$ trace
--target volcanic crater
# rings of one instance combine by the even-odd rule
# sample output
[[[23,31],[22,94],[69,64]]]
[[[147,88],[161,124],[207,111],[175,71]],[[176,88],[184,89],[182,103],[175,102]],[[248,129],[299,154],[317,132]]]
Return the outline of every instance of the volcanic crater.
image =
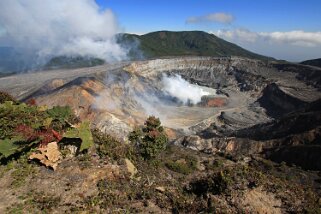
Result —
[[[0,79],[0,90],[5,90],[22,100],[35,99],[37,104],[50,106],[61,105],[70,105],[81,119],[89,118],[92,122],[92,126],[125,141],[129,132],[137,125],[141,125],[148,115],[154,115],[160,118],[164,125],[171,134],[171,139],[174,144],[199,150],[216,151],[225,151],[237,153],[252,153],[261,152],[268,148],[280,148],[284,143],[280,138],[307,132],[311,130],[320,130],[320,120],[313,120],[311,124],[298,130],[286,132],[286,136],[274,136],[275,141],[259,138],[259,130],[266,126],[272,127],[281,121],[294,120],[301,114],[311,112],[313,118],[320,118],[320,108],[307,110],[311,105],[317,106],[321,96],[320,75],[314,75],[321,72],[319,68],[301,65],[292,64],[273,61],[263,61],[237,57],[179,57],[172,58],[109,64],[88,68],[61,70],[52,70],[6,77]],[[312,141],[316,142],[320,140],[320,132],[316,131]],[[277,127],[281,133],[286,127],[281,125]],[[302,67],[306,69],[304,73],[300,72]],[[250,133],[258,133],[253,137]],[[174,84],[176,88],[171,88]],[[174,80],[174,83],[168,82]]]

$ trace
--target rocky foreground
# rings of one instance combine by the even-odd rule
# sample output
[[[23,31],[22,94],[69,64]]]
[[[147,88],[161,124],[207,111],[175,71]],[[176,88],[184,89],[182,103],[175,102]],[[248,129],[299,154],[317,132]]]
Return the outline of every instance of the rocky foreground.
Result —
[[[188,57],[186,58],[162,59],[71,70],[55,70],[0,78],[0,90],[9,92],[18,99],[28,102],[32,101],[39,106],[70,106],[80,121],[91,121],[91,128],[96,130],[93,135],[95,144],[88,152],[69,157],[64,157],[54,172],[23,157],[1,166],[1,177],[0,210],[10,212],[21,211],[26,207],[36,211],[45,210],[58,213],[79,211],[98,212],[109,211],[195,213],[201,212],[234,213],[278,213],[291,212],[320,213],[321,127],[321,69],[314,67],[287,63],[269,62],[232,57],[221,58],[201,57]],[[155,159],[148,161],[142,159],[139,154],[126,152],[132,150],[128,137],[135,127],[143,125],[148,115],[154,115],[160,118],[170,142],[166,149]],[[179,75],[190,83],[209,90],[215,89],[215,95],[204,95],[199,103],[188,104],[180,102],[175,96],[165,93],[163,76],[173,77]]]

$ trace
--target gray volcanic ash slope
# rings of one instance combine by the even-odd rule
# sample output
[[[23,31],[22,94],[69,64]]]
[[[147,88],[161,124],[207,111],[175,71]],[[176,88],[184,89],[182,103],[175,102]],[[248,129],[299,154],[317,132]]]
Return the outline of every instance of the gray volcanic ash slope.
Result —
[[[84,69],[53,71],[0,78],[0,89],[8,91],[21,99],[35,98],[38,104],[51,106],[58,105],[71,105],[80,118],[88,118],[93,121],[93,125],[105,132],[124,140],[133,127],[142,123],[148,115],[157,115],[166,127],[172,130],[172,139],[178,145],[183,145],[191,148],[210,152],[221,151],[237,154],[244,154],[257,153],[273,148],[280,148],[287,144],[301,144],[305,139],[301,139],[300,135],[315,130],[310,138],[311,143],[320,142],[320,111],[316,104],[321,97],[320,88],[321,70],[316,68],[293,64],[270,63],[238,57],[185,57],[170,59],[161,59],[146,61],[139,61],[128,64],[108,65]],[[173,83],[176,88],[171,89]],[[294,140],[289,141],[289,137]]]

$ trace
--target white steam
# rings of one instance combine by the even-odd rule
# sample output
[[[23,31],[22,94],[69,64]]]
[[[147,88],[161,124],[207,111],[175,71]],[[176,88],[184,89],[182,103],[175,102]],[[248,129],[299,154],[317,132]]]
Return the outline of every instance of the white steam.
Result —
[[[120,60],[126,58],[126,51],[121,48],[115,41],[115,36],[119,31],[116,19],[112,11],[107,9],[102,11],[94,0],[0,0],[0,46],[12,47],[20,51],[21,54],[33,53],[38,60],[47,59],[53,56],[62,55],[71,56],[76,55],[102,58],[107,61]]]
[[[209,95],[211,96],[216,95],[215,89],[191,84],[178,75],[174,75],[168,76],[164,74],[160,79],[158,75],[146,77],[131,73],[127,73],[123,71],[108,72],[104,81],[105,85],[105,89],[96,98],[94,108],[98,109],[102,112],[112,115],[113,118],[118,118],[119,123],[114,120],[113,125],[105,129],[110,131],[115,127],[122,127],[125,122],[128,127],[142,123],[149,115],[153,115],[159,118],[165,126],[175,128],[184,129],[191,124],[201,119],[210,112],[211,116],[213,111],[207,109],[204,115],[198,105],[194,106],[189,104],[200,104],[202,96]],[[202,113],[194,115],[200,111]]]
[[[175,97],[185,104],[196,104],[200,102],[202,97],[203,96],[210,95],[212,94],[208,91],[199,86],[191,84],[185,80],[179,75],[176,74],[175,76],[169,76],[163,75],[162,81],[163,85],[163,90],[168,94],[173,97]]]

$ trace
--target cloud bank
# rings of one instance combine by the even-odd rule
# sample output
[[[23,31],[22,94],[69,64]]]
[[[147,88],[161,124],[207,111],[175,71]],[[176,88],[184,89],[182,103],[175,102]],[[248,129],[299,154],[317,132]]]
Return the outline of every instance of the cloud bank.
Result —
[[[238,29],[225,30],[221,30],[210,32],[220,37],[229,41],[240,45],[245,48],[258,53],[269,56],[275,57],[279,59],[284,59],[292,61],[301,61],[314,58],[321,58],[321,32],[308,32],[300,30],[293,31],[277,32],[256,32],[243,28],[236,28]]]
[[[12,47],[22,55],[32,55],[34,59],[41,60],[47,59],[52,56],[63,55],[71,56],[72,55],[96,57],[104,59],[107,61],[120,60],[126,57],[126,51],[121,48],[115,41],[115,34],[120,32],[115,16],[111,10],[101,10],[94,0],[45,0],[0,0],[0,46],[8,46]]]
[[[207,22],[213,22],[218,23],[229,24],[233,22],[235,18],[234,17],[233,15],[226,13],[212,13],[203,16],[199,16],[189,17],[186,21],[186,23],[191,24]]]
[[[224,38],[249,42],[255,42],[259,40],[270,41],[268,42],[286,43],[299,46],[313,47],[321,45],[321,32],[311,32],[299,31],[277,32],[253,32],[249,30],[240,28],[239,29],[229,30],[220,30],[216,32],[217,35]]]

